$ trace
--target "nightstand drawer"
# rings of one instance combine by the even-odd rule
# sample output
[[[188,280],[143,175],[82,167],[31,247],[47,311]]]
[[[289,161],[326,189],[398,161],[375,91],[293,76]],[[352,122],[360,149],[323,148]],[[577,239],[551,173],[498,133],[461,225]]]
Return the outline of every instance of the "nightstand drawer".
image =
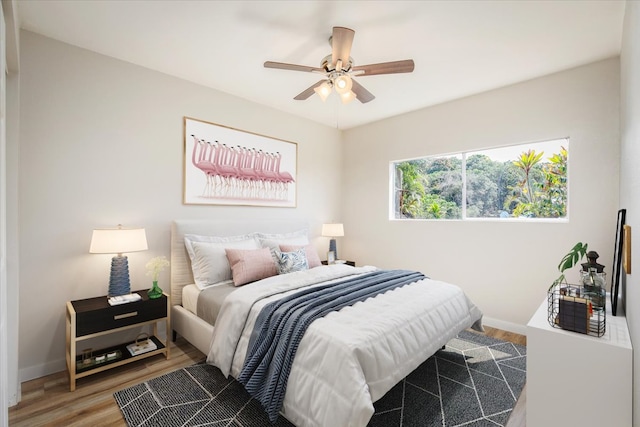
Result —
[[[147,299],[145,293],[142,301],[112,306],[109,305],[106,297],[95,298],[72,302],[73,306],[76,311],[76,336],[79,337],[91,334],[110,330],[135,324],[162,318],[167,316],[167,300],[165,295],[159,298],[151,300]]]

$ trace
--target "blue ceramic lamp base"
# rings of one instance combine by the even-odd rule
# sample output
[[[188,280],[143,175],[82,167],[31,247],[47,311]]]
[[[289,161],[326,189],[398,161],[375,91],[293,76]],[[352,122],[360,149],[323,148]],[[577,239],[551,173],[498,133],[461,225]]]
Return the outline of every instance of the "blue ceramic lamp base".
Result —
[[[336,259],[339,259],[337,252],[337,250],[336,239],[330,239],[329,246],[329,251],[333,251]]]
[[[128,259],[126,256],[118,255],[112,258],[111,271],[109,285],[108,296],[110,297],[124,295],[130,293],[130,282],[128,264]]]

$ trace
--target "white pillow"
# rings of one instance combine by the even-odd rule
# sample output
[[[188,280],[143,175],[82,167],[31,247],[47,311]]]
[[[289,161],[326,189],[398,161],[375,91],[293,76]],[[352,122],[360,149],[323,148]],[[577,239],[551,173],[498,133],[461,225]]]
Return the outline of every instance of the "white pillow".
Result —
[[[232,272],[225,251],[226,248],[238,249],[257,249],[260,247],[257,241],[252,234],[247,235],[235,236],[228,237],[185,235],[185,245],[189,254],[195,283],[201,290],[209,286],[228,283],[232,283]]]
[[[291,233],[275,234],[255,233],[255,236],[260,244],[261,247],[267,247],[271,249],[279,250],[279,244],[288,245],[305,245],[309,244],[308,235],[308,229],[303,229]]]

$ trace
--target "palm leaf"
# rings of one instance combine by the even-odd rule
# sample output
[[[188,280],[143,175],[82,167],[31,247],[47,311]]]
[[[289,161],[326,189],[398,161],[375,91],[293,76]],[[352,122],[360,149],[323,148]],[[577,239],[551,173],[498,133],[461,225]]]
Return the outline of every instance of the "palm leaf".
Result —
[[[540,161],[544,154],[544,151],[541,152],[534,155],[531,162],[533,166],[534,165],[536,164]]]
[[[558,271],[562,272],[576,265],[586,254],[588,245],[581,242],[578,242],[571,250],[571,251],[564,256],[558,266]]]

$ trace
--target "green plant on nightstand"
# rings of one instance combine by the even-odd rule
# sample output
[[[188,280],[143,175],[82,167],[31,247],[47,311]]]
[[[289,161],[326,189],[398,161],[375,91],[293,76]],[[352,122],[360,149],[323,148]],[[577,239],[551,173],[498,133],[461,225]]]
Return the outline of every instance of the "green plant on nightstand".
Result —
[[[163,293],[162,289],[158,285],[158,281],[159,275],[164,269],[170,265],[169,261],[167,260],[165,256],[159,256],[151,259],[146,265],[147,271],[147,275],[152,277],[153,281],[153,285],[151,289],[148,290],[147,294],[150,299],[155,299],[161,297]]]

